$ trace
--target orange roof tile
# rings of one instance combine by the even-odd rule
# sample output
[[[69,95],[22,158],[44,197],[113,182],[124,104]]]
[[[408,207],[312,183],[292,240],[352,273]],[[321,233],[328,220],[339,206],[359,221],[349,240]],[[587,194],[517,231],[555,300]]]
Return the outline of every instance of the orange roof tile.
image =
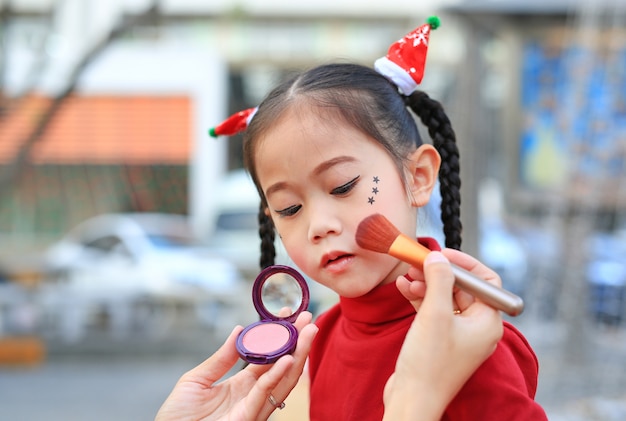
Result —
[[[68,164],[85,163],[101,164],[122,163],[147,164],[152,163],[187,163],[189,158],[192,142],[192,107],[190,98],[182,95],[166,96],[118,96],[112,95],[80,96],[76,95],[68,98],[42,138],[32,150],[31,158],[34,163],[64,163]],[[50,102],[49,97],[33,96],[26,99],[0,122],[0,162],[6,162],[12,159],[19,147]]]

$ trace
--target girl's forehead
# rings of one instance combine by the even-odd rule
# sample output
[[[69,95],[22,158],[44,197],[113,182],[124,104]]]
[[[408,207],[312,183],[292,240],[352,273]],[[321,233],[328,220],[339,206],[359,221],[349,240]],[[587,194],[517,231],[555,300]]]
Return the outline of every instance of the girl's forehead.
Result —
[[[358,155],[364,143],[377,144],[374,140],[343,119],[337,111],[327,110],[321,110],[317,107],[310,108],[298,107],[287,111],[262,136],[257,144],[255,157],[256,161],[268,159],[287,158],[291,155],[300,156],[304,155],[310,158],[323,157],[339,153],[353,153]]]

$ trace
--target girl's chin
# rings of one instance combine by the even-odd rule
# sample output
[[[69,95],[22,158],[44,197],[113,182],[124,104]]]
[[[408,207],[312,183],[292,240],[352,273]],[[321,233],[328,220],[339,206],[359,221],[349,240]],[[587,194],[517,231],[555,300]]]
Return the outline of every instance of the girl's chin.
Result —
[[[372,266],[365,268],[358,268],[357,265],[351,264],[344,270],[328,270],[324,269],[317,271],[316,276],[309,276],[314,280],[324,286],[332,290],[339,295],[346,298],[356,298],[367,294],[380,285],[387,284],[395,281],[397,277],[392,275],[399,268],[388,268],[390,272],[384,270],[381,274],[379,268]]]
[[[374,289],[381,284],[364,285],[363,281],[353,281],[355,282],[337,283],[338,282],[325,284],[329,288],[342,297],[347,298],[356,298],[360,297],[369,293]]]

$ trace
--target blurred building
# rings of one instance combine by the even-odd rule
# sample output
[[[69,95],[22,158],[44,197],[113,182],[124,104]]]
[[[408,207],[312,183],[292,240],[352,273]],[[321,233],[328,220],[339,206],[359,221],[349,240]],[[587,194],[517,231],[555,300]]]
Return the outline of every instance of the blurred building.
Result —
[[[474,150],[461,156],[471,156],[470,168],[466,165],[463,180],[493,177],[499,180],[505,212],[500,215],[525,245],[531,267],[526,286],[531,304],[541,303],[541,314],[559,314],[569,322],[572,349],[584,349],[584,321],[590,308],[596,316],[620,321],[626,316],[623,292],[626,287],[624,244],[626,220],[626,4],[622,1],[556,0],[548,1],[465,1],[445,9],[461,20],[466,38],[467,54],[461,82],[465,112],[459,120],[461,130],[469,139],[465,146]]]
[[[509,197],[517,208],[545,208],[557,200],[570,200],[582,205],[594,201],[601,208],[623,209],[626,205],[624,179],[626,156],[625,94],[626,90],[626,4],[618,1],[559,0],[547,2],[536,1],[514,2],[471,1],[450,7],[448,11],[463,17],[466,31],[472,38],[468,45],[476,54],[468,54],[468,64],[487,74],[475,89],[485,106],[498,105],[488,100],[499,97],[499,108],[493,107],[502,126],[485,145],[485,152],[495,147],[504,152],[506,171],[501,171],[512,188]]]
[[[189,214],[200,236],[211,232],[215,185],[225,172],[241,167],[241,138],[213,140],[207,136],[207,130],[230,113],[257,104],[274,83],[292,71],[330,60],[350,60],[369,64],[385,53],[388,45],[436,11],[441,2],[413,2],[402,0],[364,6],[359,2],[217,1],[114,1],[105,3],[93,1],[13,0],[0,3],[4,18],[2,67],[3,117],[0,121],[0,188],[0,237],[27,248],[48,243],[79,222],[95,214],[122,211],[145,211]],[[442,92],[448,82],[446,72],[435,71],[438,61],[447,67],[462,52],[449,38],[458,35],[451,24],[448,31],[432,43],[448,44],[447,53],[435,48],[431,54],[432,70],[423,82]],[[40,126],[40,118],[56,106],[55,99],[63,98],[48,125]],[[26,150],[28,159],[19,162],[18,155]]]

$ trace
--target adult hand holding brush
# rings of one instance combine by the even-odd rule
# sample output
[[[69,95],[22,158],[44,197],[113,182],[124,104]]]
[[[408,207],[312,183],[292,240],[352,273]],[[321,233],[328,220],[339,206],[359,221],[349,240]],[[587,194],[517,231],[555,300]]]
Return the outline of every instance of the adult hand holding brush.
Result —
[[[361,247],[376,252],[388,254],[416,267],[421,268],[430,250],[420,244],[414,239],[409,237],[402,233],[388,220],[382,214],[373,214],[366,218],[359,224],[356,234],[356,242]],[[451,264],[456,286],[487,304],[512,316],[517,316],[523,311],[524,305],[523,300],[515,294],[503,289],[498,285],[491,284],[473,273],[454,264]]]
[[[491,355],[503,333],[503,327],[499,311],[467,296],[462,300],[456,300],[462,313],[454,315],[451,297],[453,289],[454,277],[448,259],[441,252],[432,252],[425,258],[423,272],[428,291],[414,289],[420,282],[411,282],[402,276],[397,279],[398,290],[419,310],[408,332],[397,361],[395,371],[386,384],[384,392],[385,413],[383,420],[439,420],[450,401],[458,392],[475,370]],[[489,269],[476,261],[472,269],[498,284],[498,277],[489,277]],[[451,258],[469,263],[472,258],[455,250],[446,250]]]

